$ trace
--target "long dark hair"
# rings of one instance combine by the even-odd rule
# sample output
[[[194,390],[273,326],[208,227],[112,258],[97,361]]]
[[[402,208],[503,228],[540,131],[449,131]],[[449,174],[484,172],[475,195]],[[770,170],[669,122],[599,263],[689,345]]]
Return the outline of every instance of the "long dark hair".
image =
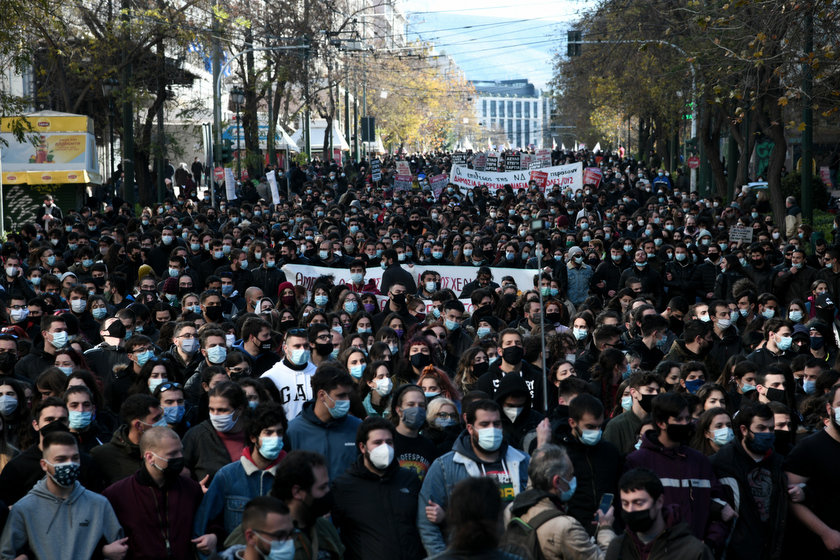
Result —
[[[495,549],[499,544],[501,501],[498,485],[494,480],[487,477],[469,477],[456,484],[450,497],[448,517],[451,528],[450,539],[450,548],[457,553],[476,554]]]

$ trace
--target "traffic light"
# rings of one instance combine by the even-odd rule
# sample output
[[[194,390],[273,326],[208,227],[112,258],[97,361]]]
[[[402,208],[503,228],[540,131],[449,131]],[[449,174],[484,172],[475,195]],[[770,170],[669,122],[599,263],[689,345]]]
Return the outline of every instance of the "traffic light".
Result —
[[[222,144],[220,148],[220,152],[219,161],[222,163],[229,163],[233,161],[233,144],[232,140],[228,139],[223,139]]]
[[[573,30],[567,31],[567,56],[570,57],[581,56],[582,35],[582,31]]]

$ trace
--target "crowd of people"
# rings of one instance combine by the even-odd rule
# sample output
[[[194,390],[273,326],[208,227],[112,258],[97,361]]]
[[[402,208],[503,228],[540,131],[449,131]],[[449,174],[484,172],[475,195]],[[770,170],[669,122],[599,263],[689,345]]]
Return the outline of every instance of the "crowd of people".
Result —
[[[803,223],[796,199],[788,198],[784,223],[773,220],[766,192],[740,188],[731,202],[691,191],[687,178],[616,154],[554,151],[554,164],[579,162],[603,170],[600,183],[569,187],[430,189],[426,177],[448,172],[450,153],[409,155],[414,181],[408,190],[394,190],[395,158],[382,158],[382,179],[373,182],[368,161],[292,166],[276,205],[264,180],[242,186],[237,199],[211,201],[198,173],[194,188],[136,212],[114,195],[80,209],[59,209],[48,195],[36,221],[8,234],[0,250],[0,528],[0,558],[167,558],[389,560],[480,558],[725,558],[729,559],[826,558],[840,553],[840,519],[832,499],[840,495],[840,401],[836,304],[840,291],[840,219],[829,240]],[[448,264],[475,270],[457,292],[442,284]],[[284,266],[307,265],[325,272],[307,285]]]

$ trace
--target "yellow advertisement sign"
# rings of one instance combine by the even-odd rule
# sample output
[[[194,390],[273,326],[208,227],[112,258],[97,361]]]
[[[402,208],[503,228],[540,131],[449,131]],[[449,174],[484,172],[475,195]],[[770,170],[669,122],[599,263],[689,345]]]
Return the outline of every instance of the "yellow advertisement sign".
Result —
[[[88,116],[44,112],[16,117],[0,118],[0,132],[12,132],[21,119],[29,123],[32,130],[37,133],[52,132],[83,132],[93,133],[93,121]]]

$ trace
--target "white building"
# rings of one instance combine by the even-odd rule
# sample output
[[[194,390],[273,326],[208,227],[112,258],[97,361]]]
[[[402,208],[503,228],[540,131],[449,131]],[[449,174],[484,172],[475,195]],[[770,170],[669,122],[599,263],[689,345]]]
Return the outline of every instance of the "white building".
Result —
[[[490,130],[501,130],[505,132],[508,141],[512,147],[525,148],[532,146],[539,148],[550,147],[549,121],[550,113],[549,98],[544,96],[536,87],[525,79],[489,81],[471,81],[478,95],[475,99],[475,110],[480,124]]]

